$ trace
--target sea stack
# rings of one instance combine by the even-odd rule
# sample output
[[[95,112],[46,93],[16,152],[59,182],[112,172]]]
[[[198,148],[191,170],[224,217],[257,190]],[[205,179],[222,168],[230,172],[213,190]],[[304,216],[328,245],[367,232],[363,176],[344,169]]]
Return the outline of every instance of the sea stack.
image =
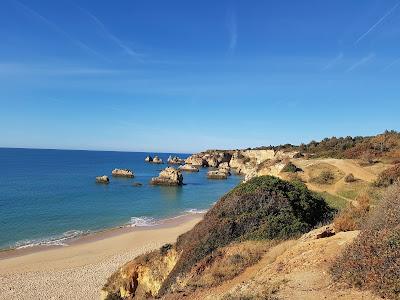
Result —
[[[152,178],[151,183],[153,185],[158,185],[175,186],[179,186],[183,184],[183,178],[182,173],[178,170],[172,167],[167,167],[165,170],[161,171],[158,177]]]
[[[112,175],[115,177],[124,177],[133,178],[134,176],[134,174],[132,170],[126,169],[115,169],[112,171]]]
[[[109,179],[108,176],[104,175],[102,176],[100,176],[96,177],[96,183],[108,184],[109,183]]]
[[[177,156],[169,156],[168,161],[167,160],[168,164],[184,164],[185,162],[185,160],[180,158]]]
[[[152,162],[153,160],[153,158],[149,155],[145,158],[145,162]]]
[[[152,161],[153,163],[158,164],[163,164],[163,160],[156,155],[156,157],[155,155]]]

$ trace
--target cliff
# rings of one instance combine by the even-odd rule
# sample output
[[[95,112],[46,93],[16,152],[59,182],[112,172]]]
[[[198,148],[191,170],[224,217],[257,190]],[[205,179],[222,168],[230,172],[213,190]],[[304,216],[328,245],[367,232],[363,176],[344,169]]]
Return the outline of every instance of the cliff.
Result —
[[[198,289],[214,286],[222,281],[233,277],[240,273],[247,267],[255,263],[268,248],[282,240],[296,237],[308,231],[318,224],[325,222],[331,218],[333,212],[322,198],[313,193],[300,183],[290,183],[271,176],[261,176],[240,185],[220,199],[215,205],[192,230],[180,236],[174,245],[167,245],[158,251],[142,256],[127,264],[111,276],[104,288],[104,297],[111,299],[142,299],[146,297],[168,297],[179,292],[192,293]],[[237,259],[233,269],[218,278],[210,274],[211,270],[218,270],[229,262]]]

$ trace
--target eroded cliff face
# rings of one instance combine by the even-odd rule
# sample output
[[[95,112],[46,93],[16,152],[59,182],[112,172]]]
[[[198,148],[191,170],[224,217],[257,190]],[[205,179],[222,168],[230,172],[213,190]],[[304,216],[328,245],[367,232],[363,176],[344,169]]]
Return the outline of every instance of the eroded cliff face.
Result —
[[[175,265],[179,258],[179,254],[172,245],[167,244],[159,250],[140,256],[122,267],[109,278],[102,291],[101,295],[101,299],[144,299],[148,297],[156,297],[163,283]]]
[[[238,174],[245,176],[245,181],[247,181],[254,177],[264,175],[278,175],[285,165],[285,160],[291,159],[297,155],[299,151],[286,152],[282,150],[278,151],[267,149],[252,149],[250,150],[211,150],[194,154],[186,159],[186,163],[194,166],[198,166],[218,168],[222,164],[229,164],[227,165]]]

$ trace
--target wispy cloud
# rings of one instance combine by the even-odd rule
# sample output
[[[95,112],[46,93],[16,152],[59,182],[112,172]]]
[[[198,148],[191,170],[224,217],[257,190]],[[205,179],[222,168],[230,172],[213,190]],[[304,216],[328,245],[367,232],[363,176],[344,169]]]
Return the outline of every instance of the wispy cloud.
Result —
[[[227,25],[229,41],[229,45],[228,45],[230,53],[234,52],[235,48],[236,48],[238,39],[237,28],[236,15],[234,11],[233,10],[229,10],[231,11],[228,11],[227,20]]]
[[[109,61],[109,59],[108,59],[101,54],[90,47],[88,45],[72,36],[62,29],[55,23],[51,21],[50,20],[31,8],[17,0],[14,0],[15,3],[26,12],[31,16],[39,20],[51,29],[57,32],[71,42],[86,52],[104,60]]]
[[[137,59],[141,56],[141,55],[130,47],[110,31],[100,19],[93,14],[87,10],[80,7],[77,7],[88,16],[101,30],[106,38],[107,38],[114,43],[119,47],[128,55]]]
[[[400,57],[396,59],[383,68],[382,71],[386,71],[387,70],[393,66],[399,63],[400,63]]]
[[[395,11],[400,4],[400,2],[399,2],[396,4],[387,12],[374,24],[364,33],[356,40],[354,44],[356,45],[357,44],[362,40],[371,32],[378,26],[388,17]]]
[[[371,53],[366,56],[362,58],[347,69],[346,72],[351,72],[363,65],[364,65],[370,61],[375,57],[375,54],[373,53]]]
[[[343,59],[344,55],[341,51],[334,59],[329,62],[324,66],[323,70],[327,70],[331,68],[338,63]]]

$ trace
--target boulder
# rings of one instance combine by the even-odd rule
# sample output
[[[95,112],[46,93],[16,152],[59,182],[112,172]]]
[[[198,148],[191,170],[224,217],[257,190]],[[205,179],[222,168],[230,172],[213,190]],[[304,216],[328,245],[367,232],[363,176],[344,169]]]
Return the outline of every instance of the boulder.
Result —
[[[96,183],[108,184],[109,183],[109,179],[108,176],[104,175],[102,176],[100,176],[96,177]]]
[[[188,164],[184,164],[186,165],[179,166],[179,168],[177,168],[181,171],[192,172],[199,172],[199,169],[195,166]]]
[[[153,158],[149,155],[145,158],[145,162],[152,162],[153,160]]]
[[[177,156],[169,156],[168,160],[168,164],[184,164],[185,162],[185,160],[180,158]]]
[[[163,160],[156,155],[156,157],[155,155],[152,162],[156,164],[163,164]]]
[[[209,171],[207,174],[207,178],[210,179],[227,179],[228,175],[228,173],[224,171],[218,170],[212,170],[214,171]]]
[[[183,184],[183,177],[181,171],[176,169],[172,167],[167,167],[165,170],[161,171],[158,177],[152,178],[151,183],[153,185],[161,185],[174,186],[178,186]]]
[[[112,171],[112,175],[116,177],[124,177],[133,178],[134,176],[134,174],[132,170],[128,169],[115,169]]]

